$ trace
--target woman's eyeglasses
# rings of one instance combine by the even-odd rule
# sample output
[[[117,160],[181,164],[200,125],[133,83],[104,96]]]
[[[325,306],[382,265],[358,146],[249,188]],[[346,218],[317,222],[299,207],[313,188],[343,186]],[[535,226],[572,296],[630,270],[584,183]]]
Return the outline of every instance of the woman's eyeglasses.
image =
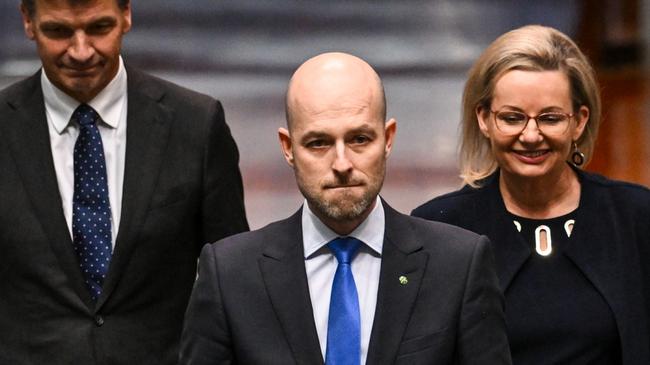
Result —
[[[495,124],[498,130],[504,134],[509,135],[515,135],[520,134],[524,130],[531,119],[535,120],[538,129],[542,134],[551,135],[560,135],[566,132],[568,128],[570,120],[574,115],[560,112],[547,112],[539,114],[536,116],[531,116],[519,111],[507,110],[493,111],[489,111],[494,114],[495,120]]]

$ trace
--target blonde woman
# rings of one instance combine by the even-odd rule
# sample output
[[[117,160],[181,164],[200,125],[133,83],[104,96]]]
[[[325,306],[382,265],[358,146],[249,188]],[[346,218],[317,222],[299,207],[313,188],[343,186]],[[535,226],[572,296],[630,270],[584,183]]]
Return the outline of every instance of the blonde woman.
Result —
[[[412,214],[423,218],[450,223],[487,236],[492,241],[500,284],[505,296],[508,333],[514,364],[650,364],[650,342],[648,334],[648,275],[650,235],[650,190],[641,186],[612,180],[580,170],[592,155],[600,119],[599,89],[589,62],[572,40],[555,29],[539,26],[527,26],[505,33],[489,46],[471,69],[464,91],[460,159],[461,175],[466,185],[462,189],[436,198],[415,209]]]

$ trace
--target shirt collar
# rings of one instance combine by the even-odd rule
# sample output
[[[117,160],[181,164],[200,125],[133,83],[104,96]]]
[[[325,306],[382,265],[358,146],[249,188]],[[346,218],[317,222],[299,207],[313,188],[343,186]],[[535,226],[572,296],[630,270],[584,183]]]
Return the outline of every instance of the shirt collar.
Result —
[[[105,124],[112,128],[117,128],[119,123],[123,105],[126,99],[127,87],[127,77],[122,58],[120,55],[118,72],[111,82],[93,99],[88,104],[96,110]],[[41,73],[41,83],[46,109],[50,114],[55,130],[61,135],[70,122],[73,112],[81,103],[76,100],[55,86],[47,77],[43,70]]]
[[[311,210],[306,201],[303,203],[302,218],[302,229],[303,237],[304,257],[308,258],[325,245],[332,240],[340,236],[324,224]],[[383,245],[385,222],[385,218],[384,211],[381,200],[378,196],[374,207],[366,219],[355,229],[348,236],[356,238],[363,242],[367,246],[381,256]]]

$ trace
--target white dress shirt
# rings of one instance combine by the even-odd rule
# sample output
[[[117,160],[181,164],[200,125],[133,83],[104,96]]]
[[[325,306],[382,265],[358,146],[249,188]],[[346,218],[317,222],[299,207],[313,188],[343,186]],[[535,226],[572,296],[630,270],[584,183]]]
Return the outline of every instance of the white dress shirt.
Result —
[[[326,244],[339,236],[324,224],[320,220],[310,209],[305,200],[302,213],[302,228],[305,264],[311,300],[317,332],[323,357],[326,353],[329,308],[332,285],[338,262]],[[361,364],[365,364],[375,312],[381,264],[381,254],[383,245],[385,224],[384,211],[381,201],[378,196],[375,205],[369,216],[348,236],[356,238],[364,243],[360,248],[351,265],[359,298],[360,318],[360,324]]]
[[[102,140],[106,162],[111,218],[112,247],[114,248],[120,222],[126,146],[127,86],[127,77],[123,62],[120,56],[119,70],[113,80],[93,99],[88,104],[101,116],[101,121],[97,124]],[[62,209],[72,238],[72,211],[74,188],[74,146],[79,133],[79,125],[70,121],[73,113],[80,103],[53,85],[42,70],[41,80],[55,171],[62,202]]]

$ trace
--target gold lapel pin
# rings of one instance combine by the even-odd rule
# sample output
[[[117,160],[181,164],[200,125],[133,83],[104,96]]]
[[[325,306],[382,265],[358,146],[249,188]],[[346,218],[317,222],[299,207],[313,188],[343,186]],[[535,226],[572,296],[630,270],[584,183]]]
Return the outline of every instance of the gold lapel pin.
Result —
[[[401,285],[405,285],[408,284],[408,278],[405,276],[400,276],[399,279],[399,281]]]

